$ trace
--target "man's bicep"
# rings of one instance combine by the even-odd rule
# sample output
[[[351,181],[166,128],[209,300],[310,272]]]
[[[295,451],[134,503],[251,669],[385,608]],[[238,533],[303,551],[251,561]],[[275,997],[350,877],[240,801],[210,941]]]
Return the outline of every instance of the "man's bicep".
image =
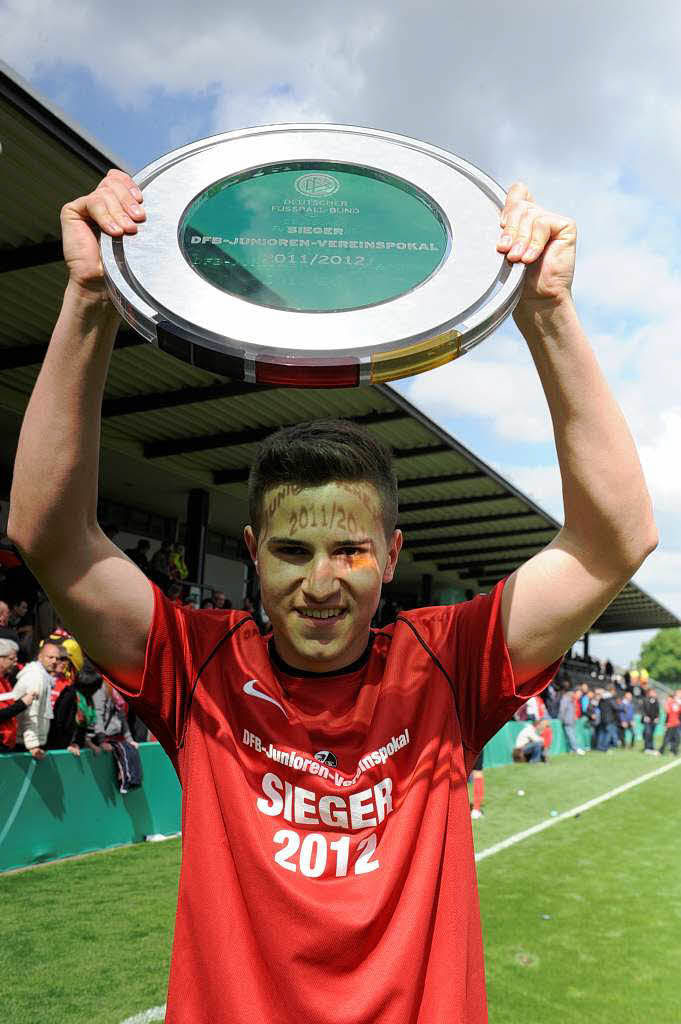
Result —
[[[521,684],[558,659],[583,635],[611,602],[627,581],[621,577],[616,578],[603,567],[595,555],[580,551],[561,533],[552,543],[517,569],[506,582],[502,598],[502,618],[505,638],[517,684]]]
[[[151,584],[138,567],[132,562],[100,531],[96,530],[68,551],[55,553],[48,561],[35,565],[27,555],[27,561],[68,629],[73,633],[90,658],[108,673],[134,690],[138,687],[143,672],[147,639],[153,617],[154,599]]]

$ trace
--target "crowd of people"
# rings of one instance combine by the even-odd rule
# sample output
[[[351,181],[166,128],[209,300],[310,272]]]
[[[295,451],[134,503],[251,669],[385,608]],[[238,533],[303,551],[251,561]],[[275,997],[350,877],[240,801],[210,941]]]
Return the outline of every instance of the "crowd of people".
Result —
[[[124,794],[142,784],[142,764],[137,752],[139,743],[154,740],[146,726],[94,664],[88,660],[76,638],[59,626],[41,636],[38,611],[40,594],[33,588],[27,571],[17,558],[0,582],[0,754],[25,752],[40,762],[52,751],[65,750],[78,757],[85,748],[97,757],[106,752],[112,754],[119,787]],[[136,547],[126,552],[175,604],[228,611],[233,605],[222,589],[214,588],[200,601],[196,596],[196,588],[186,584],[187,572],[182,546],[163,541],[154,554],[150,556],[151,542],[141,538]],[[244,609],[252,612],[264,632],[268,626],[266,616],[246,599]],[[17,585],[25,587],[26,594],[17,595]],[[8,565],[4,560],[0,572]]]
[[[558,724],[562,727],[570,752],[582,757],[588,749],[606,754],[619,747],[633,749],[637,741],[637,717],[642,725],[641,749],[644,753],[657,756],[670,752],[675,757],[681,745],[681,688],[667,696],[661,705],[655,686],[649,685],[647,673],[642,686],[639,671],[617,675],[608,664],[609,672],[602,665],[597,677],[604,685],[592,686],[586,682],[575,684],[564,669],[541,697],[532,698],[516,715],[516,719],[525,723],[516,739],[513,756],[516,761],[545,761],[553,740],[553,728]],[[585,746],[579,744],[577,722],[580,718],[586,727]],[[654,738],[657,727],[663,720],[665,729],[660,746],[655,746]]]

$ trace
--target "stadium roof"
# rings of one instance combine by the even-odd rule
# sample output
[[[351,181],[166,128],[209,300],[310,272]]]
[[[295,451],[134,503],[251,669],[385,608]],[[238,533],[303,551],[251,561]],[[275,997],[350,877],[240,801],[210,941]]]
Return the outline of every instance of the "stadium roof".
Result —
[[[401,527],[406,535],[400,577],[416,582],[426,573],[442,583],[485,590],[544,546],[561,525],[391,388],[385,385],[339,390],[283,390],[234,382],[208,369],[187,365],[162,352],[128,329],[120,329],[107,383],[102,428],[102,494],[111,500],[183,519],[187,492],[200,486],[211,492],[211,528],[236,539],[246,518],[246,477],[258,441],[279,426],[314,418],[341,416],[365,424],[394,451],[399,482]],[[3,202],[0,208],[0,429],[5,438],[15,438],[59,309],[66,279],[60,244],[59,211],[64,203],[91,190],[110,167],[123,165],[29,88],[12,70],[0,62],[0,132]],[[601,632],[680,625],[679,620],[640,588],[630,582],[592,628]],[[4,493],[8,492],[11,452],[6,444]]]

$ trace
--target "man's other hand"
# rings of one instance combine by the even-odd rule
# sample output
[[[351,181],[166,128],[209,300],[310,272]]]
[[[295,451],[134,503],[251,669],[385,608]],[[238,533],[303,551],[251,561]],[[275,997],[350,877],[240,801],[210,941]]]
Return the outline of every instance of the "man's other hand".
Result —
[[[560,214],[545,210],[536,203],[526,185],[517,181],[508,191],[505,205],[500,217],[501,233],[497,248],[512,263],[522,262],[527,267],[520,304],[558,304],[570,297],[574,272],[577,230],[574,221]]]
[[[72,282],[89,291],[105,291],[105,287],[98,240],[99,231],[116,238],[137,233],[137,224],[145,221],[146,215],[142,206],[143,198],[141,191],[129,175],[119,170],[111,169],[92,193],[74,200],[64,206],[61,212],[62,237],[64,256]]]

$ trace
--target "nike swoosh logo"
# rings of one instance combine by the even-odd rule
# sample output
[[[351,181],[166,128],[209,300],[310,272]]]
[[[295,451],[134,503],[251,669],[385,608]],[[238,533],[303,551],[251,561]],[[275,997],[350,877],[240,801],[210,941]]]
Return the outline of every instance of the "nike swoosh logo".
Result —
[[[275,699],[257,689],[255,684],[257,683],[257,679],[251,679],[246,682],[243,687],[243,692],[249,695],[266,701],[274,705],[280,709],[288,720],[288,715],[282,704]]]

